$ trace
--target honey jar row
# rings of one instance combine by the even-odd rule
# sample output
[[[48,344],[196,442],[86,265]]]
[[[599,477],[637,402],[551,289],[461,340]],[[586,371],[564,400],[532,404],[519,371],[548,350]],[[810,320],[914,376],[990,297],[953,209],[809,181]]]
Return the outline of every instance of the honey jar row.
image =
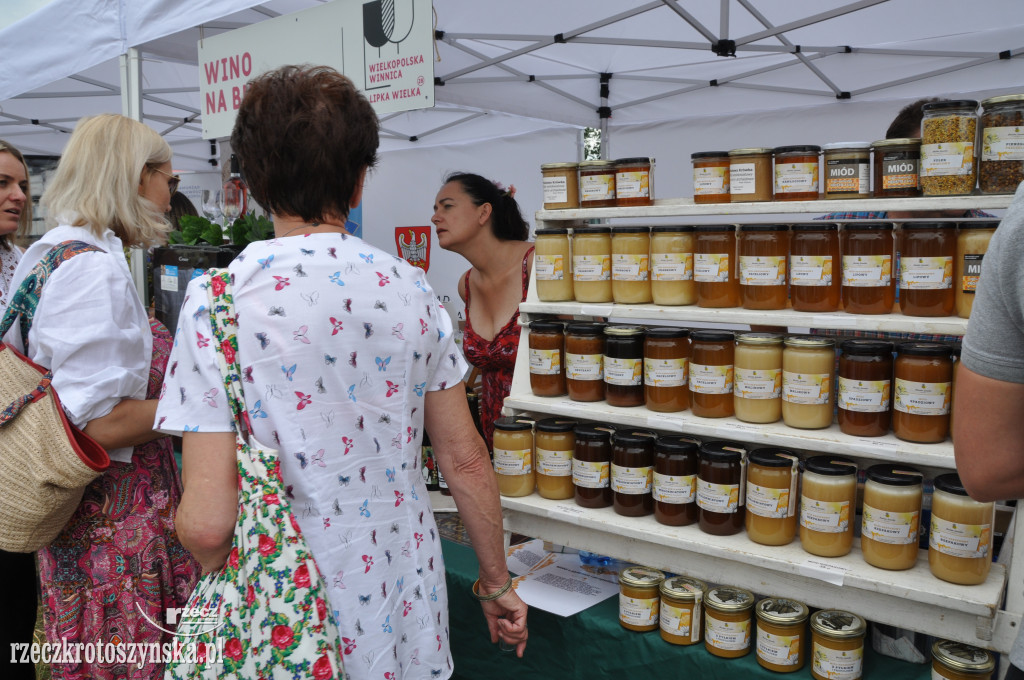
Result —
[[[625,207],[653,205],[654,200],[654,175],[655,159],[647,157],[631,157],[614,160],[589,160],[578,163],[572,162],[547,163],[541,165],[544,209],[551,210],[574,208]]]
[[[804,312],[829,312],[841,309],[854,314],[887,314],[893,311],[899,288],[899,311],[908,316],[969,316],[984,257],[998,221],[942,222],[905,222],[897,233],[892,222],[859,221],[846,223],[840,232],[838,223],[819,223],[674,226],[577,227],[570,238],[568,227],[541,229],[536,232],[535,276],[537,297],[542,301],[614,302],[624,304],[695,305],[712,308],[740,307],[756,310],[792,309]]]

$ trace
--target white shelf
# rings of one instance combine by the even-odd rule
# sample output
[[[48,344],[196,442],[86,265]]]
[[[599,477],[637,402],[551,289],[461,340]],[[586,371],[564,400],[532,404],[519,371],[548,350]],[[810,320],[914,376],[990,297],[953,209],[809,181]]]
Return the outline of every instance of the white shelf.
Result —
[[[702,533],[697,526],[671,527],[657,523],[653,517],[622,517],[609,508],[585,509],[571,501],[551,501],[535,495],[520,498],[502,498],[506,529],[580,549],[585,549],[633,562],[685,574],[715,583],[743,586],[759,594],[790,597],[819,608],[840,607],[867,615],[871,620],[935,635],[1007,653],[1016,631],[997,630],[991,625],[1001,604],[1007,575],[1003,565],[994,564],[986,582],[975,586],[960,586],[939,580],[928,571],[927,552],[922,550],[915,568],[904,571],[888,571],[865,564],[857,545],[851,554],[840,558],[820,558],[805,553],[797,540],[786,546],[768,547],[751,542],[743,533],[721,537]]]

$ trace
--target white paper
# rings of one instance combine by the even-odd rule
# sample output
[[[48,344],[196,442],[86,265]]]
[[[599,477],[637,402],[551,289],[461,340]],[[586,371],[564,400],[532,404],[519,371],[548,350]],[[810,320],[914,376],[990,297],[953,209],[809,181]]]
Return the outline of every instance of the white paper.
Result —
[[[507,563],[509,571],[517,575],[515,582],[516,592],[526,604],[562,616],[571,616],[610,597],[617,595],[619,591],[618,578],[619,563],[601,567],[580,564],[578,555],[570,553],[551,553],[543,550],[543,541],[536,539],[511,547],[507,550]]]
[[[818,560],[809,559],[802,563],[799,569],[802,576],[813,578],[827,582],[837,586],[842,586],[848,569],[838,565]]]

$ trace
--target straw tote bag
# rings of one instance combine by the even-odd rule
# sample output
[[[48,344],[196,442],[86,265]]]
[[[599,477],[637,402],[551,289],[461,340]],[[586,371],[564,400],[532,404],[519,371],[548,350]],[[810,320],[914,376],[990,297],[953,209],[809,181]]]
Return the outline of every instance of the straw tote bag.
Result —
[[[52,373],[33,362],[13,348],[0,341],[0,497],[0,549],[10,552],[33,552],[50,544],[65,526],[79,505],[85,488],[110,465],[109,457],[101,446],[70,423],[51,384]],[[1,339],[18,318],[23,345],[28,348],[28,334],[43,285],[58,266],[77,254],[90,251],[105,252],[82,241],[68,241],[57,245],[35,266],[12,297],[0,326]]]
[[[329,605],[327,587],[290,508],[282,479],[277,451],[260,444],[251,435],[241,384],[241,371],[237,358],[237,322],[233,305],[230,275],[226,270],[209,270],[208,296],[213,334],[217,342],[217,354],[228,399],[235,420],[239,507],[231,551],[223,568],[203,576],[192,595],[177,630],[178,641],[194,643],[200,660],[170,663],[166,668],[166,679],[224,678],[278,680],[300,678],[314,680],[343,679],[345,675],[339,634]],[[211,663],[208,645],[215,645],[221,658]]]

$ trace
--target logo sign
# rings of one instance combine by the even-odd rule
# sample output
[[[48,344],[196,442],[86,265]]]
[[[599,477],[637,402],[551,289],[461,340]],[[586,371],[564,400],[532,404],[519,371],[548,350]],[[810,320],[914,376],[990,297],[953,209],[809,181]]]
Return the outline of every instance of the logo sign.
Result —
[[[398,254],[414,266],[419,267],[426,273],[429,268],[431,237],[431,227],[427,226],[395,227],[395,236]]]
[[[263,73],[286,64],[315,64],[329,66],[348,76],[367,97],[378,114],[383,114],[432,107],[434,103],[432,0],[335,0],[326,4],[261,22],[199,41],[199,78],[204,139],[230,137],[236,113],[248,82]]]

